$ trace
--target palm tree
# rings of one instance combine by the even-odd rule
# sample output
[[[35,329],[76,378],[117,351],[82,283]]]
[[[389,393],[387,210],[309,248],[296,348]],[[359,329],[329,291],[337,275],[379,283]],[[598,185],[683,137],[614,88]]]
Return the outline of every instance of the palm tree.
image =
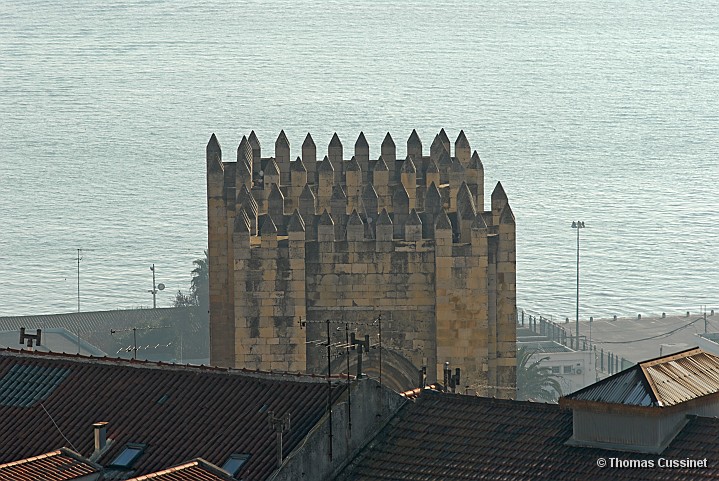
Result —
[[[203,258],[194,259],[193,263],[195,267],[191,272],[193,276],[191,282],[190,292],[196,304],[205,310],[209,309],[209,273],[208,252],[205,248]]]
[[[551,372],[551,368],[546,366],[541,366],[541,363],[549,359],[549,357],[544,357],[537,360],[530,359],[537,351],[531,351],[525,347],[520,347],[517,351],[517,396],[518,400],[536,400],[548,402],[556,402],[558,397],[562,395],[561,386],[556,376]]]

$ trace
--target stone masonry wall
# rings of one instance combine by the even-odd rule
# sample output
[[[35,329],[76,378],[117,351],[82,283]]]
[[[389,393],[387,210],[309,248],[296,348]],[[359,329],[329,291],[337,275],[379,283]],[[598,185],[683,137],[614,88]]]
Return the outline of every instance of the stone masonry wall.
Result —
[[[343,322],[351,322],[356,335],[370,334],[372,347],[378,347],[377,331],[371,321],[382,315],[383,347],[408,379],[413,377],[410,366],[427,368],[427,382],[438,381],[445,363],[463,370],[459,388],[471,387],[480,394],[513,397],[516,374],[516,230],[513,213],[500,183],[491,194],[491,210],[484,211],[484,168],[477,152],[472,152],[462,131],[454,144],[454,156],[446,132],[439,131],[425,156],[419,136],[414,130],[407,141],[407,156],[399,159],[391,134],[385,136],[378,159],[371,159],[368,140],[361,133],[354,146],[354,155],[346,161],[340,137],[333,135],[323,160],[317,161],[317,149],[309,133],[302,145],[302,156],[292,161],[289,142],[283,131],[276,140],[274,157],[265,157],[254,131],[239,143],[236,162],[223,162],[219,143],[213,134],[207,147],[208,239],[210,286],[211,360],[213,364],[266,370],[326,372],[325,319],[333,321],[332,344],[340,346],[345,336]]]

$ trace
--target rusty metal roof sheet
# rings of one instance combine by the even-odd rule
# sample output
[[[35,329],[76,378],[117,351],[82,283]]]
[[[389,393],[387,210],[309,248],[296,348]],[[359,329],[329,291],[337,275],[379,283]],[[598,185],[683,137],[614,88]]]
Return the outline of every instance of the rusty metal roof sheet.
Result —
[[[686,401],[719,392],[719,358],[700,349],[691,349],[682,352],[642,362],[629,369],[589,386],[566,397],[568,399],[641,406],[650,406],[663,407],[675,405]]]

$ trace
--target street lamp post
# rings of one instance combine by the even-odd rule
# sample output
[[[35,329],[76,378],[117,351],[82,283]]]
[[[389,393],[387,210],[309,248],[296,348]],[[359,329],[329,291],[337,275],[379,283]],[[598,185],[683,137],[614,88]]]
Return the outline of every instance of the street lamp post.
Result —
[[[157,308],[156,307],[156,296],[158,292],[164,290],[165,286],[162,282],[158,285],[156,285],[155,274],[155,266],[153,263],[150,269],[152,271],[153,281],[153,288],[147,291],[152,294],[153,298],[153,309]]]
[[[571,227],[576,229],[577,235],[577,251],[576,274],[576,334],[575,338],[576,340],[576,344],[575,348],[578,352],[579,348],[579,295],[580,253],[580,229],[585,228],[585,223],[582,221],[573,221]]]

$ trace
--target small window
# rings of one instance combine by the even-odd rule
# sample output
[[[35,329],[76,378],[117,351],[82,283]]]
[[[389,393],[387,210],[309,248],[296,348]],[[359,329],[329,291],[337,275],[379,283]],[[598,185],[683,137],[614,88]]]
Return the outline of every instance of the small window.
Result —
[[[142,444],[128,443],[120,453],[112,462],[110,466],[115,468],[130,469],[139,456],[143,453],[146,446]]]
[[[560,366],[552,366],[551,369],[552,374],[559,374],[560,372]]]
[[[570,365],[567,365],[563,366],[563,374],[572,374],[572,366]]]
[[[232,454],[224,464],[221,468],[226,471],[231,474],[229,475],[236,476],[243,466],[250,458],[250,454],[243,453],[241,454]]]

